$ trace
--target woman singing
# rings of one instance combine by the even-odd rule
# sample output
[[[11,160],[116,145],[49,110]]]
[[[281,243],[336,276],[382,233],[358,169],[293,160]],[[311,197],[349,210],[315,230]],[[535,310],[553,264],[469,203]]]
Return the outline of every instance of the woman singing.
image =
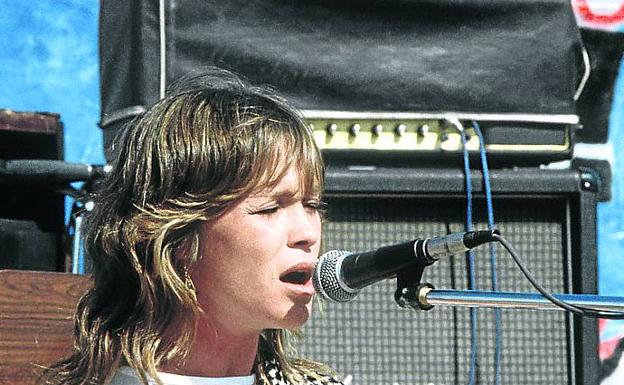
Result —
[[[286,335],[309,320],[314,292],[310,277],[319,252],[321,232],[323,176],[322,160],[310,130],[295,111],[270,90],[250,85],[228,72],[217,70],[185,81],[129,126],[116,144],[113,171],[97,194],[95,208],[89,217],[85,234],[86,253],[93,261],[93,287],[81,300],[77,308],[74,353],[47,370],[44,384],[99,384],[122,385],[157,384],[267,384],[339,384],[324,365],[295,357],[288,344]]]

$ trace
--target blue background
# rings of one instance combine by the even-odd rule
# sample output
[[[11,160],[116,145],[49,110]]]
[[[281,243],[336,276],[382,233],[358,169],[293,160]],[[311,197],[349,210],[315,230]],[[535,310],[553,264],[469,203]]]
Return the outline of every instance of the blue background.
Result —
[[[97,124],[99,118],[98,51],[98,1],[68,1],[58,0],[20,1],[0,0],[0,85],[0,108],[7,108],[19,111],[46,111],[60,113],[65,126],[65,161],[103,164],[102,136]],[[598,253],[599,289],[601,294],[624,296],[624,264],[621,259],[624,252],[624,217],[621,213],[624,206],[624,174],[622,170],[623,155],[619,150],[624,142],[624,75],[618,77],[610,120],[609,143],[613,151],[612,165],[613,177],[613,199],[609,202],[600,204],[598,211]],[[603,337],[607,338],[616,333],[624,334],[624,323],[614,323]],[[624,69],[620,68],[620,74],[624,74]],[[620,23],[619,30],[624,31]]]

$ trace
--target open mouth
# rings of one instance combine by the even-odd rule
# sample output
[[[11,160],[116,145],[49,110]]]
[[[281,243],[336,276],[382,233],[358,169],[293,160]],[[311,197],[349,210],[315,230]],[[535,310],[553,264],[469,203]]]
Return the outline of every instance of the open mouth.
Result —
[[[311,268],[307,267],[301,266],[287,272],[280,276],[280,280],[283,282],[293,284],[302,285],[309,281],[311,277],[312,273]]]

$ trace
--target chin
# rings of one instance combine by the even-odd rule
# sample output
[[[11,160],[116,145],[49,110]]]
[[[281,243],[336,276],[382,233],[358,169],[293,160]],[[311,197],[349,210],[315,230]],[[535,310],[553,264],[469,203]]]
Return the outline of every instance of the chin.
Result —
[[[281,322],[281,328],[288,329],[295,329],[300,327],[304,325],[308,320],[311,314],[311,303],[304,305],[296,305],[292,306],[282,319]]]

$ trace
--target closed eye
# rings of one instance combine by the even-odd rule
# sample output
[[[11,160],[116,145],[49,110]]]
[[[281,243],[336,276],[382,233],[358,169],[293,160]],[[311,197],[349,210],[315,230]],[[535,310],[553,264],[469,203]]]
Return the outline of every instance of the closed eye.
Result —
[[[327,210],[327,204],[324,202],[316,200],[310,200],[301,202],[303,206],[309,213],[318,213],[322,218]],[[255,215],[270,215],[278,212],[280,208],[282,208],[284,204],[277,203],[267,206],[260,207],[250,210],[250,214]]]
[[[280,206],[278,205],[273,205],[271,206],[265,207],[253,210],[250,214],[259,215],[268,215],[276,213],[279,210]]]

